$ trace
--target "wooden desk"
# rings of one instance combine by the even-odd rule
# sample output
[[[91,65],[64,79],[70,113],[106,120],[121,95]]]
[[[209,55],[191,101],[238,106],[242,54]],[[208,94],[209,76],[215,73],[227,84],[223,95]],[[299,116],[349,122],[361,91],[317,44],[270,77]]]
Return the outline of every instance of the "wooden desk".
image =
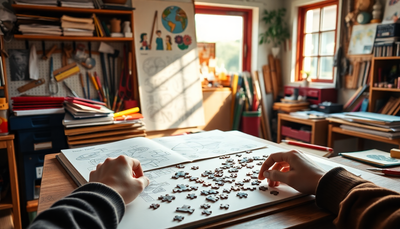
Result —
[[[200,226],[200,228],[220,227],[241,228],[258,228],[262,227],[279,228],[297,227],[306,228],[334,228],[332,221],[335,217],[326,211],[321,209],[314,204],[314,196],[306,196],[304,197],[256,210],[223,220]],[[59,163],[55,157],[56,154],[48,154],[45,157],[38,211],[39,213],[47,209],[56,201],[71,193],[77,186]],[[359,172],[363,178],[370,180],[381,186],[400,192],[400,182],[394,182],[393,179],[400,181],[399,178],[389,178],[373,174],[364,170]],[[337,157],[329,159],[323,159],[350,165],[358,165],[347,159]],[[269,143],[289,150],[291,146],[280,145],[269,142]]]
[[[367,139],[386,143],[396,145],[400,147],[400,139],[390,139],[388,138],[375,135],[356,131],[347,130],[340,128],[340,125],[343,124],[340,120],[336,121],[333,119],[329,119],[328,132],[328,147],[333,147],[334,141],[351,137],[357,137],[363,139]],[[358,145],[359,150],[362,150],[361,144],[361,140]]]
[[[314,119],[305,119],[297,118],[288,114],[279,113],[278,116],[277,138],[277,142],[280,143],[283,137],[282,132],[282,126],[288,126],[290,127],[292,123],[296,123],[311,126],[311,139],[309,143],[319,145],[326,146],[327,137],[328,129],[328,121],[324,119],[312,120]]]

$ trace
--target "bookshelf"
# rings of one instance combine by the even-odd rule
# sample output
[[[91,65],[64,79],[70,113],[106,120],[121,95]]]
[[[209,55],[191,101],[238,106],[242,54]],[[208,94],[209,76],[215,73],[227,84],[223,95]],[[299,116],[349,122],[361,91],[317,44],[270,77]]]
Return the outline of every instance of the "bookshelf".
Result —
[[[98,9],[75,8],[69,7],[41,6],[11,4],[16,14],[25,14],[38,15],[52,17],[61,17],[63,14],[74,17],[90,17],[94,14],[103,19],[107,19],[117,18],[123,21],[130,21],[132,34],[134,30],[133,20],[134,22],[134,15],[133,11]],[[132,52],[132,78],[131,82],[132,82],[133,93],[132,98],[138,102],[138,106],[140,106],[138,87],[137,72],[136,70],[135,43],[134,37],[103,37],[59,36],[35,35],[29,35],[17,34],[13,37],[18,40],[47,41],[74,41],[113,42],[125,42],[130,45],[129,51]]]
[[[379,69],[383,69],[386,71],[394,65],[396,65],[398,69],[400,67],[398,65],[400,58],[399,56],[393,56],[391,57],[372,57],[371,73],[370,82],[369,97],[368,112],[376,112],[377,105],[377,101],[387,99],[392,96],[396,97],[400,97],[400,89],[397,88],[397,85],[393,85],[394,88],[381,87],[374,85],[385,80],[382,72],[380,77]]]

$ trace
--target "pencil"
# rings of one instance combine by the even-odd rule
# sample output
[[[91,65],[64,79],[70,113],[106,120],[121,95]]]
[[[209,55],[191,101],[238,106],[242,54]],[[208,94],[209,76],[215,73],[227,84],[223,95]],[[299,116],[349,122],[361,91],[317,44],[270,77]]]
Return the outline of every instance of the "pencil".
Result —
[[[96,81],[95,77],[90,74],[92,73],[89,73],[89,75],[94,86],[96,90],[99,97],[99,100],[102,101],[103,101],[102,95],[101,94],[99,90],[99,88]]]

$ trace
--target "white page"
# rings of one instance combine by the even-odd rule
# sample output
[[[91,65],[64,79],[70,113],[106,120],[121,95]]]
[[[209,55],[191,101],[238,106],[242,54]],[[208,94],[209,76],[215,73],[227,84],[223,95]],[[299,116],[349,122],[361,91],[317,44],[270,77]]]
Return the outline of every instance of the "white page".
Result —
[[[261,148],[266,146],[266,144],[262,142],[255,141],[248,139],[236,136],[229,133],[217,130],[210,131],[187,135],[165,137],[152,139],[162,145],[176,152],[193,161],[194,160],[209,158],[232,153],[242,152],[247,150],[251,150]]]
[[[81,148],[61,150],[70,162],[88,182],[90,171],[95,170],[96,166],[107,158],[110,157],[114,158],[119,156],[124,155],[138,159],[141,163],[143,170],[149,170],[160,167],[163,167],[189,161],[180,155],[146,138],[141,137],[133,138],[106,144]]]

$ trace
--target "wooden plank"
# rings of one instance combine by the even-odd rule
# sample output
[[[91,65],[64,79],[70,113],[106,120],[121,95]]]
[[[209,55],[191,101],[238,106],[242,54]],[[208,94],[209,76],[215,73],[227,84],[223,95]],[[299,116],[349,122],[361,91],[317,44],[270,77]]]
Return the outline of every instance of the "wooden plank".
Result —
[[[72,141],[68,141],[66,142],[70,145],[80,145],[84,144],[101,143],[105,143],[115,141],[132,138],[137,137],[146,137],[146,134],[134,134],[128,135],[124,134],[126,135],[109,136],[96,138],[91,139],[87,139]]]
[[[264,86],[267,94],[272,93],[273,93],[272,84],[271,76],[270,71],[269,65],[265,65],[263,66]]]
[[[111,131],[123,129],[129,129],[138,128],[142,127],[142,124],[110,124],[112,125],[93,126],[90,127],[76,128],[69,129],[65,128],[64,131],[66,136],[78,135],[82,134],[99,132],[100,131]]]
[[[276,58],[275,61],[276,70],[278,85],[279,90],[281,91],[283,88],[283,81],[281,69],[281,64],[280,59]]]
[[[96,133],[92,133],[79,135],[71,136],[67,136],[68,141],[73,141],[86,139],[90,139],[102,137],[118,135],[127,134],[142,134],[146,131],[143,129],[125,129],[121,130],[111,131],[107,131]]]
[[[271,77],[273,92],[273,101],[276,101],[277,98],[279,93],[278,81],[276,72],[275,61],[272,55],[270,54],[268,57],[270,67]]]

